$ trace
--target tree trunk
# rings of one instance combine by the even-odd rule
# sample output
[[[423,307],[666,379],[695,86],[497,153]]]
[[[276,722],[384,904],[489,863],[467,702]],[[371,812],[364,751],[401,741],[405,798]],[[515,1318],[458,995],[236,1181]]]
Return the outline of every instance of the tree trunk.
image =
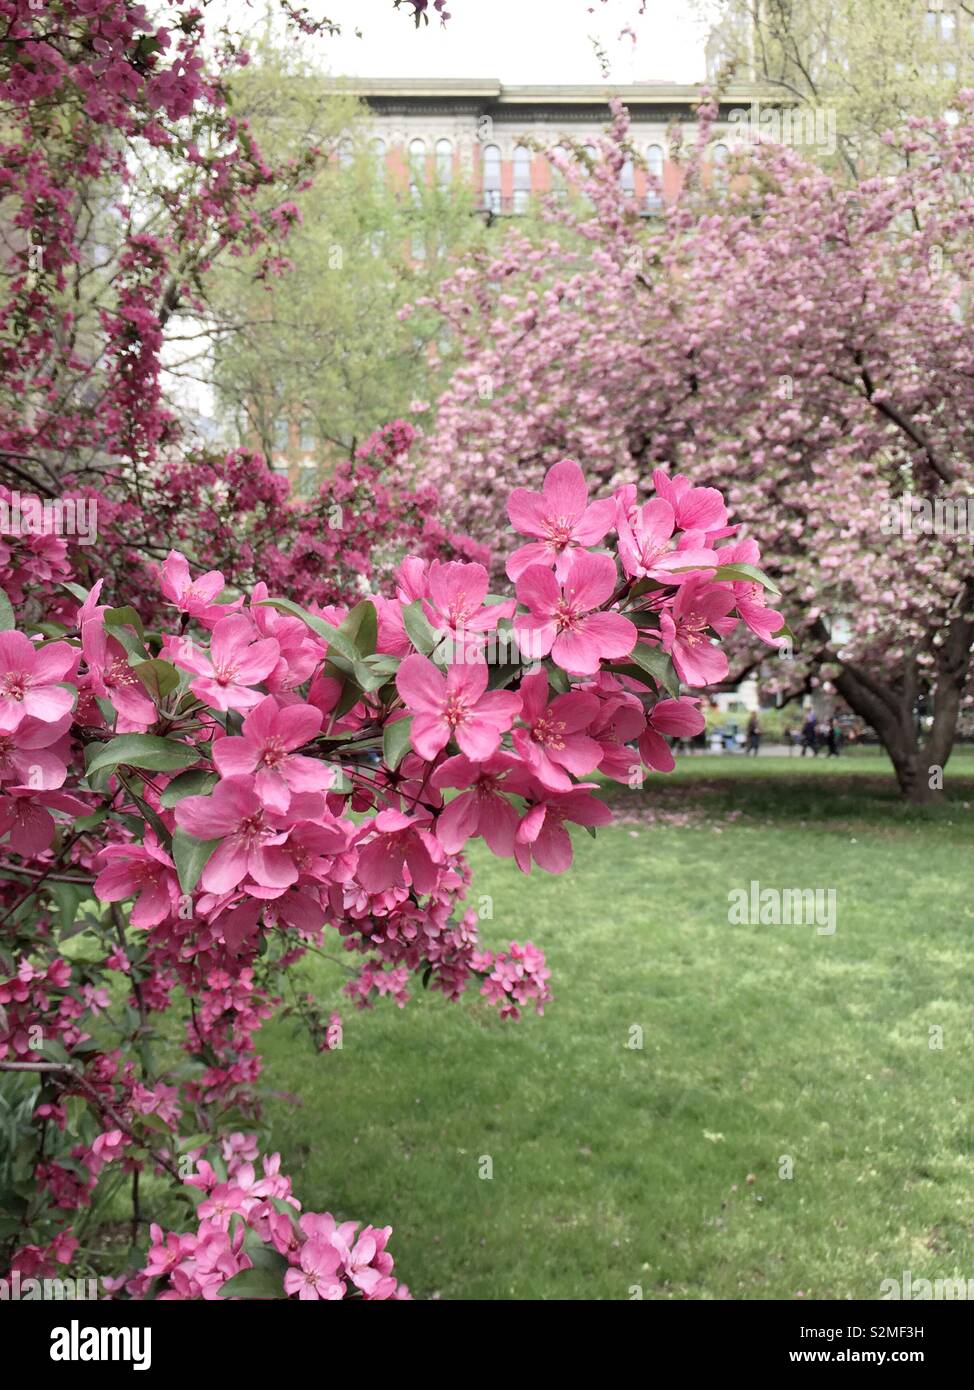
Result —
[[[906,672],[902,681],[894,688],[876,680],[860,669],[844,664],[836,681],[836,688],[852,709],[874,729],[891,759],[900,789],[906,799],[916,803],[927,802],[936,798],[940,789],[932,776],[919,739],[915,716],[916,686],[915,666]]]

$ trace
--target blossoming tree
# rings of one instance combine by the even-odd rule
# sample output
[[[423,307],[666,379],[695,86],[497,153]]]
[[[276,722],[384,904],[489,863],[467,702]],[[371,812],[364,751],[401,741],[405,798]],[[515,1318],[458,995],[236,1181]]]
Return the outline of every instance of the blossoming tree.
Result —
[[[682,470],[696,483],[722,483],[738,513],[761,526],[765,558],[798,621],[793,662],[777,664],[773,685],[792,695],[828,678],[889,749],[904,794],[921,800],[941,786],[961,707],[969,697],[974,596],[969,525],[933,525],[938,514],[956,520],[971,493],[974,425],[969,319],[974,163],[974,98],[969,94],[957,123],[915,121],[895,138],[908,156],[905,173],[848,190],[786,148],[760,144],[740,150],[720,181],[707,157],[712,110],[704,108],[696,145],[684,154],[684,191],[661,225],[647,223],[617,177],[628,154],[626,114],[619,109],[595,161],[551,155],[581,197],[548,205],[551,237],[539,244],[513,232],[502,246],[460,267],[435,301],[462,350],[462,364],[442,398],[428,450],[429,478],[440,485],[456,523],[475,534],[493,534],[512,483],[537,478],[562,454],[576,455],[609,486],[654,475],[661,496],[680,507],[666,478]],[[762,650],[735,643],[734,675],[756,669]],[[743,529],[732,554],[747,564],[757,554]],[[745,632],[767,638],[764,615],[756,613]],[[933,710],[929,734],[919,726],[920,698]]]
[[[5,1164],[3,1267],[32,1278],[78,1257],[75,1217],[121,1177],[131,1183],[133,1244],[141,1242],[140,1173],[168,1174],[197,1205],[187,1231],[150,1230],[150,1251],[136,1270],[107,1272],[111,1291],[137,1297],[401,1297],[382,1230],[303,1210],[275,1153],[256,1165],[254,1084],[262,1070],[255,1035],[281,1002],[281,976],[328,931],[362,959],[345,991],[361,1008],[385,994],[404,1004],[411,975],[455,1000],[472,984],[507,1017],[551,999],[544,957],[531,942],[486,950],[465,894],[470,875],[461,852],[473,836],[526,872],[567,870],[573,858],[567,824],[597,828],[612,819],[594,775],[639,785],[645,769],[673,768],[665,735],[691,735],[704,726],[692,691],[722,662],[716,642],[759,605],[750,588],[768,583],[751,563],[732,561],[721,494],[692,487],[663,495],[641,503],[630,486],[590,502],[579,466],[564,460],[547,472],[542,493],[515,490],[509,516],[527,539],[512,561],[516,595],[489,595],[487,569],[476,562],[405,560],[394,592],[347,605],[303,608],[256,583],[248,592],[228,591],[218,571],[195,576],[177,550],[157,570],[159,617],[149,631],[133,606],[111,607],[101,579],[86,590],[69,578],[67,542],[40,534],[15,539],[2,574],[19,597],[17,624],[0,633],[0,1071],[18,1079],[7,1110],[17,1141]],[[305,996],[296,1006],[323,1051],[341,1041],[341,1018]],[[167,1067],[156,1052],[166,1014],[181,1017],[186,1063]]]

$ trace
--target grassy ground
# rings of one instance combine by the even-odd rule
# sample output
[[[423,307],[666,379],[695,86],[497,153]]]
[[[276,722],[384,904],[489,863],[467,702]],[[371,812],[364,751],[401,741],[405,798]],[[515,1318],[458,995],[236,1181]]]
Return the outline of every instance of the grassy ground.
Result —
[[[884,1278],[974,1276],[974,1114],[971,1103],[974,908],[965,888],[974,837],[974,757],[958,759],[948,770],[949,804],[927,812],[901,806],[885,759],[873,754],[836,761],[702,756],[682,760],[677,774],[616,798],[620,818],[596,840],[578,834],[574,872],[523,878],[511,864],[474,853],[474,893],[493,897],[493,918],[483,925],[488,945],[530,937],[547,952],[556,998],[546,1017],[503,1024],[476,997],[457,1006],[423,995],[402,1012],[386,1003],[366,1014],[346,1013],[343,1051],[319,1057],[283,1023],[266,1036],[267,1078],[291,1096],[268,1105],[271,1134],[308,1205],[393,1225],[398,1271],[420,1298],[628,1298],[638,1285],[646,1298],[877,1298]],[[829,937],[808,926],[729,926],[728,891],[753,879],[765,886],[836,888],[838,929]],[[344,967],[317,961],[306,971],[319,992],[338,994]],[[929,1046],[934,1028],[943,1028],[943,1048]]]

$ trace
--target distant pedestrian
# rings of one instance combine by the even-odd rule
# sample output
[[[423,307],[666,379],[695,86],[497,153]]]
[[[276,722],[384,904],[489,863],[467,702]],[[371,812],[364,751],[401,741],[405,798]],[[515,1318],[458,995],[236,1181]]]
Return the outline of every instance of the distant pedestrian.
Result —
[[[803,725],[801,739],[801,753],[803,758],[808,750],[816,757],[819,749],[818,740],[818,729],[817,722],[814,712],[810,712]]]
[[[761,738],[761,730],[758,715],[756,711],[752,711],[747,724],[747,746],[746,753],[758,756]]]
[[[835,719],[830,718],[827,731],[827,740],[828,757],[839,756],[841,741],[841,731]]]

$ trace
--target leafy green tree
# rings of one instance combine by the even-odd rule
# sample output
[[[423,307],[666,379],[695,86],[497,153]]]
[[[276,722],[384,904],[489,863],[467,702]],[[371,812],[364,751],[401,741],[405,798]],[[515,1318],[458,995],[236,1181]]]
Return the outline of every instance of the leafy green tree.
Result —
[[[974,80],[974,5],[958,0],[721,0],[719,22],[712,36],[709,53],[711,71],[721,79],[752,80],[784,104],[826,112],[833,123],[834,139],[807,142],[826,164],[841,164],[850,177],[858,179],[885,167],[896,158],[881,138],[887,130],[902,130],[910,116],[938,116],[949,110],[958,90]]]
[[[449,347],[437,318],[410,307],[438,286],[453,259],[482,242],[487,233],[473,192],[459,178],[443,186],[426,170],[390,169],[370,138],[364,108],[348,95],[334,92],[313,70],[265,40],[236,83],[236,113],[246,118],[261,144],[277,159],[297,156],[311,144],[330,147],[330,165],[295,199],[298,220],[287,242],[287,266],[255,257],[239,259],[219,273],[212,301],[216,310],[212,370],[220,413],[242,443],[257,444],[268,454],[324,463],[347,456],[375,424],[407,414],[422,422],[425,407],[434,399]]]

